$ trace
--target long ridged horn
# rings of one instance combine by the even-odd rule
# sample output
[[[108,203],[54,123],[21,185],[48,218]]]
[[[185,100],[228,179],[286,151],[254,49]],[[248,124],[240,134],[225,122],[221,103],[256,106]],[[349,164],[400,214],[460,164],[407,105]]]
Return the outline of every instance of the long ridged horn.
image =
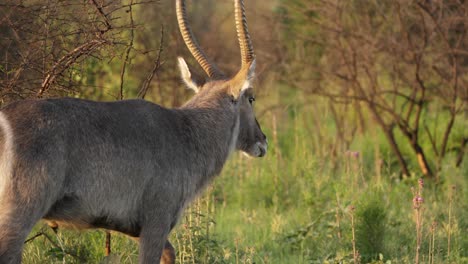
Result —
[[[253,47],[248,30],[246,17],[245,13],[244,0],[234,0],[235,16],[236,27],[238,39],[241,51],[242,67],[243,68],[250,64],[255,58]]]
[[[209,61],[207,57],[201,49],[194,36],[188,24],[185,2],[184,0],[176,0],[176,11],[179,28],[182,36],[187,47],[191,53],[200,65],[210,78],[216,79],[224,77],[224,73],[219,70],[216,65]]]

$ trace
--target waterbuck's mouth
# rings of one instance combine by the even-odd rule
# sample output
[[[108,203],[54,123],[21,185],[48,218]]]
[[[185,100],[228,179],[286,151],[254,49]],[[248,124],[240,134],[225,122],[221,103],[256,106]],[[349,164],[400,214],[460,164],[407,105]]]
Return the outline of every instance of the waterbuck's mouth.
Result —
[[[268,144],[265,140],[265,142],[258,142],[255,144],[254,155],[251,155],[257,157],[262,157],[266,155],[268,146]]]
[[[259,152],[258,157],[262,157],[266,155],[267,149],[267,144],[262,144],[260,143],[258,147],[259,148]]]
[[[256,142],[253,146],[248,149],[250,150],[243,150],[242,152],[245,156],[253,158],[266,156],[267,150],[267,145],[269,145],[265,142]]]

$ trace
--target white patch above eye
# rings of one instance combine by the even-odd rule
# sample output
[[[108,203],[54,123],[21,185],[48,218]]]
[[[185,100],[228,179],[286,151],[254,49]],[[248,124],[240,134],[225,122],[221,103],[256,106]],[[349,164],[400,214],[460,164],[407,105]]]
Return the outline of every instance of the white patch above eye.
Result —
[[[178,57],[179,68],[181,73],[181,77],[186,86],[190,89],[197,93],[199,92],[199,88],[197,84],[195,83],[191,77],[191,74],[186,62],[185,61],[182,57]]]

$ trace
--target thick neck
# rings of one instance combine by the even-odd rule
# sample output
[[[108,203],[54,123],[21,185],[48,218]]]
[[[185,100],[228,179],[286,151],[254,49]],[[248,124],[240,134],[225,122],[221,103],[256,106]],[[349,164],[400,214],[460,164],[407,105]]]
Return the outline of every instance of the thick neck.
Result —
[[[226,100],[212,100],[209,104],[205,101],[192,101],[177,110],[183,115],[185,129],[189,130],[189,137],[188,141],[190,152],[187,162],[191,163],[192,184],[197,192],[209,183],[212,178],[220,173],[224,165],[230,154],[235,148],[239,131],[239,118],[237,106]]]

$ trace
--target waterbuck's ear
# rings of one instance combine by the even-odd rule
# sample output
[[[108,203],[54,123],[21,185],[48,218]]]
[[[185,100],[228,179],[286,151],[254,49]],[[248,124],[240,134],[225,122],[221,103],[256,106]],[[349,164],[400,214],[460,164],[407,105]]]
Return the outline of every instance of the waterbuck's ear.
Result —
[[[187,64],[183,58],[182,57],[178,57],[178,61],[179,67],[181,74],[182,79],[185,84],[188,88],[193,90],[196,93],[198,93],[201,86],[201,85],[198,84],[194,78],[192,78],[192,75],[189,69]]]
[[[241,96],[245,90],[251,87],[252,87],[252,83],[255,77],[255,73],[256,61],[254,58],[250,63],[244,66],[234,77],[231,81],[231,92],[233,96],[236,100]]]

